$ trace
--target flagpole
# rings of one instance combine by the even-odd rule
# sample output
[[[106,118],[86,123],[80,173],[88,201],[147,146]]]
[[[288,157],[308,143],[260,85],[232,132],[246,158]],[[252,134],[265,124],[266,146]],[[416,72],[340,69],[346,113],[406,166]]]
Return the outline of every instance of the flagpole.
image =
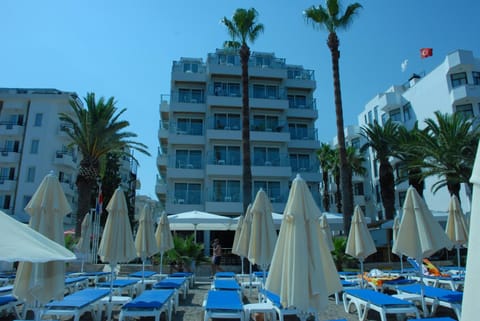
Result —
[[[93,248],[92,263],[95,264],[97,263],[97,257],[100,234],[100,218],[103,208],[103,203],[102,186],[100,178],[97,179],[98,189],[98,194],[96,200],[95,216],[94,231],[94,241]]]

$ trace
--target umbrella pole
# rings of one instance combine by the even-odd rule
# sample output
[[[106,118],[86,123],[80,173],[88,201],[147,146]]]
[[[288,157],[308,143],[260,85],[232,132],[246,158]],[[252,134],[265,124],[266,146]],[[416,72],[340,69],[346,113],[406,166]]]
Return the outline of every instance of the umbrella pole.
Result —
[[[244,259],[242,255],[241,257],[241,269],[243,275],[244,273]]]
[[[364,288],[364,272],[363,259],[360,259],[361,275],[361,288]]]
[[[160,267],[160,274],[162,274],[163,270],[163,251],[161,252]]]
[[[144,282],[145,266],[145,261],[146,260],[142,259],[142,287],[144,286]]]
[[[83,274],[84,270],[84,260],[82,257],[81,271]]]
[[[403,268],[404,270],[403,263],[403,255],[400,255],[400,263],[401,273],[403,273]]]
[[[457,254],[457,263],[459,271],[460,271],[460,266],[461,268],[460,263],[460,245],[458,245],[456,246]]]
[[[117,264],[110,264],[111,272],[110,286],[109,301],[109,305],[112,301],[113,290],[114,274],[114,266]]]
[[[424,261],[421,258],[416,260],[421,263],[419,263],[419,271],[420,281],[421,293],[420,291],[421,296],[423,315],[425,319],[428,315],[428,312],[426,306],[425,298],[424,293],[423,271],[423,266],[422,261]]]

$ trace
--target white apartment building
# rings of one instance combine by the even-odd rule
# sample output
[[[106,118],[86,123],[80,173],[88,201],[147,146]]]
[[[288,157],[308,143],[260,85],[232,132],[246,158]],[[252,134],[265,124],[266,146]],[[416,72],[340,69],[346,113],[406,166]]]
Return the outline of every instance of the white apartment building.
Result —
[[[241,132],[242,124],[241,118],[242,98],[241,68],[239,54],[218,48],[215,53],[209,53],[206,62],[199,58],[183,58],[173,62],[171,78],[171,94],[163,97],[160,106],[159,146],[157,159],[158,171],[156,193],[163,207],[168,214],[197,210],[226,215],[237,216],[243,213]],[[320,206],[318,186],[321,179],[316,152],[320,146],[315,125],[318,114],[314,97],[316,83],[313,70],[304,69],[301,65],[288,65],[284,59],[275,57],[273,53],[253,52],[249,62],[249,92],[251,123],[252,200],[260,187],[267,191],[275,212],[283,212],[292,180],[298,172],[307,182],[315,198]]]
[[[79,158],[76,150],[67,148],[69,138],[65,132],[66,124],[61,123],[58,117],[59,112],[70,112],[71,108],[69,103],[69,99],[77,99],[77,95],[72,92],[65,92],[55,89],[36,89],[0,88],[0,210],[22,221],[28,221],[29,217],[24,208],[38,187],[43,178],[52,171],[58,176],[68,201],[72,207],[73,213],[66,218],[65,223],[73,223],[77,198],[75,181]]]
[[[422,76],[414,75],[405,84],[392,86],[382,93],[378,94],[367,103],[364,110],[358,117],[358,123],[360,127],[377,120],[381,125],[388,119],[392,119],[401,123],[410,129],[417,120],[420,128],[425,128],[424,120],[428,118],[434,118],[434,111],[445,113],[460,112],[469,117],[479,118],[480,114],[480,58],[474,56],[472,51],[464,50],[457,50],[447,55],[443,63],[430,72]],[[366,214],[374,219],[382,216],[383,209],[381,202],[378,172],[378,164],[375,163],[373,154],[371,150],[366,155],[369,160],[367,167],[368,174],[364,181],[364,206]],[[447,212],[450,196],[446,187],[433,194],[431,188],[437,178],[431,177],[426,180],[424,195],[426,203],[433,212]],[[400,210],[405,198],[408,182],[404,182],[396,185],[396,209]],[[346,131],[348,141],[354,145],[361,146],[364,142],[360,134],[359,127],[353,126],[351,131]],[[461,194],[462,207],[465,213],[470,211],[470,202],[462,185]],[[396,179],[404,171],[404,167],[400,161],[391,159]]]

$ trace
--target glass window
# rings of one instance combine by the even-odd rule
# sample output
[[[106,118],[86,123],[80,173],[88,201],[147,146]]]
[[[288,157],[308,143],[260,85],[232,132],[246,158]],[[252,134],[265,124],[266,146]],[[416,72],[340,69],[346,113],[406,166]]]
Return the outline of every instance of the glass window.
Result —
[[[388,114],[390,114],[390,118],[392,121],[401,122],[402,122],[401,115],[401,113],[400,108],[398,108],[393,110]]]
[[[216,114],[214,115],[215,121],[215,129],[223,129],[226,127],[227,119],[227,115],[225,114]]]
[[[378,106],[375,106],[373,110],[374,112],[374,121],[375,119],[378,123],[379,118],[378,120]]]
[[[8,210],[9,208],[10,210],[11,195],[0,195],[0,208]]]
[[[254,197],[260,189],[263,189],[267,194],[270,197],[271,201],[276,201],[281,199],[280,188],[280,182],[276,181],[254,181],[254,188],[253,192],[254,192],[253,198]]]
[[[177,120],[177,134],[184,135],[199,135],[199,136],[203,135],[203,121],[204,120],[200,119],[180,118],[178,119]]]
[[[213,183],[214,187],[214,191],[213,200],[217,202],[236,202],[240,201],[240,180],[214,180]]]
[[[175,183],[175,190],[174,195],[175,199],[174,201],[179,204],[201,204],[201,184],[193,183]]]
[[[253,98],[261,98],[274,99],[278,99],[279,94],[279,90],[278,86],[274,85],[266,85],[254,84],[253,87]]]
[[[381,117],[382,121],[382,125],[386,125],[385,124],[388,120],[388,115],[387,113],[383,113]]]
[[[184,63],[184,72],[191,73],[198,73],[198,64],[196,63]]]
[[[290,123],[289,125],[289,129],[291,137],[291,139],[299,140],[304,139],[308,139],[308,128],[306,124]]]
[[[304,95],[288,95],[289,104],[289,108],[306,108],[306,96]]]
[[[280,164],[280,152],[279,148],[258,147],[254,147],[254,158],[253,162],[255,166],[279,166]]]
[[[307,172],[310,167],[310,158],[308,154],[290,154],[290,163],[292,168],[292,172]]]
[[[353,185],[354,195],[364,195],[364,186],[363,182],[358,182],[360,183],[354,183]]]
[[[412,108],[410,103],[406,103],[402,108],[403,108],[404,120],[407,121],[412,119],[413,117],[413,113]]]
[[[361,146],[360,145],[360,138],[353,138],[351,141],[351,146],[355,148],[357,150],[359,150]]]
[[[368,124],[372,124],[373,123],[373,119],[372,112],[371,110],[369,111],[368,112]]]
[[[39,140],[35,139],[31,141],[31,146],[30,153],[33,154],[38,154],[39,144]]]
[[[473,82],[474,85],[480,85],[480,72],[474,72],[476,71],[472,72]]]
[[[176,168],[198,169],[202,168],[202,164],[201,160],[202,158],[202,154],[200,150],[176,150],[176,165],[175,163]]]
[[[453,89],[454,88],[462,85],[466,85],[467,83],[467,77],[465,72],[461,72],[461,73],[450,74]]]
[[[220,165],[233,165],[237,166],[240,165],[240,147],[238,146],[226,146],[216,145],[218,146],[214,146],[214,163]]]
[[[460,105],[457,105],[455,109],[456,113],[460,114],[461,115],[466,119],[471,118],[474,116],[473,113],[473,105],[471,104],[464,104]]]
[[[34,182],[35,178],[35,169],[36,171],[35,167],[28,167],[27,172],[27,177],[26,181],[29,182]]]
[[[35,116],[34,126],[37,127],[38,127],[42,126],[43,114],[41,113],[36,113]]]
[[[256,66],[260,66],[265,67],[270,65],[271,61],[270,57],[264,56],[255,56]]]

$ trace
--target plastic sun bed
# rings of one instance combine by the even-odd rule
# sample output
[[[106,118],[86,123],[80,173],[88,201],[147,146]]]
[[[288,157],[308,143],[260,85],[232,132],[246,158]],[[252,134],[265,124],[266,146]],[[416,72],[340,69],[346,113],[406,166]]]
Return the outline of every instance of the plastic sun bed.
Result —
[[[217,290],[219,290],[240,291],[241,289],[240,285],[238,283],[235,279],[215,279],[212,284],[212,289]]]
[[[85,289],[66,296],[63,300],[53,301],[45,305],[44,309],[42,309],[42,316],[48,315],[61,316],[73,316],[75,321],[79,321],[81,315],[82,315],[86,312],[90,312],[95,320],[99,320],[101,311],[99,307],[101,299],[109,294],[109,289]]]
[[[204,301],[203,306],[205,311],[204,314],[204,321],[208,321],[210,318],[233,319],[240,319],[240,321],[244,321],[244,317],[243,304],[240,295],[235,291],[224,291],[220,290],[218,291],[210,290],[207,294],[206,300]]]
[[[147,290],[130,302],[122,306],[119,317],[119,321],[132,317],[136,318],[141,317],[154,317],[156,321],[160,321],[160,318],[163,311],[166,315],[166,319],[170,321],[172,317],[172,311],[174,307],[173,299],[175,291],[173,290]]]
[[[17,300],[13,295],[3,295],[1,296],[0,297],[0,313],[4,312],[7,313],[13,313],[18,320],[20,318],[16,306],[23,303],[22,302]]]
[[[128,274],[129,277],[134,278],[150,278],[159,273],[152,271],[139,271],[135,272]]]
[[[65,286],[68,292],[72,293],[77,291],[88,287],[88,283],[89,281],[88,277],[84,276],[80,276],[82,277],[69,277],[65,278]]]
[[[379,313],[381,321],[387,321],[387,314],[403,314],[410,313],[415,314],[417,318],[420,318],[419,312],[415,305],[408,301],[396,298],[386,294],[367,289],[346,289],[343,295],[343,301],[345,310],[348,314],[353,304],[355,307],[360,321],[366,321],[369,310],[373,310]]]
[[[227,278],[235,278],[235,273],[233,272],[217,272],[214,277],[216,278],[214,279]]]
[[[287,308],[283,307],[280,301],[280,297],[277,294],[265,289],[264,289],[259,292],[259,302],[267,302],[271,304],[274,311],[277,313],[279,321],[284,321],[284,317],[290,315],[298,315],[298,311],[296,309],[292,308]]]
[[[170,289],[175,290],[175,304],[178,305],[179,303],[179,291],[182,291],[184,300],[186,299],[188,292],[188,285],[189,281],[187,278],[183,277],[184,278],[177,277],[173,278],[169,277],[158,282],[151,287],[154,289]]]
[[[133,295],[134,289],[139,280],[135,279],[136,280],[128,279],[117,279],[113,281],[113,293],[116,295],[122,295],[120,294],[124,291],[128,291],[128,296],[132,297]],[[111,285],[111,282],[101,282],[96,284],[97,289],[98,288],[106,288],[110,289]]]
[[[191,272],[176,272],[168,275],[169,278],[187,278],[189,281],[189,287],[191,288],[194,286],[195,282],[195,274]]]
[[[463,296],[463,292],[449,290],[425,285],[423,286],[425,299],[426,302],[432,304],[430,315],[432,315],[435,313],[438,306],[441,306],[452,309],[456,314],[459,319],[461,319],[461,308]],[[414,284],[412,285],[408,285],[396,288],[399,293],[407,293],[419,295],[421,294],[421,284]]]

